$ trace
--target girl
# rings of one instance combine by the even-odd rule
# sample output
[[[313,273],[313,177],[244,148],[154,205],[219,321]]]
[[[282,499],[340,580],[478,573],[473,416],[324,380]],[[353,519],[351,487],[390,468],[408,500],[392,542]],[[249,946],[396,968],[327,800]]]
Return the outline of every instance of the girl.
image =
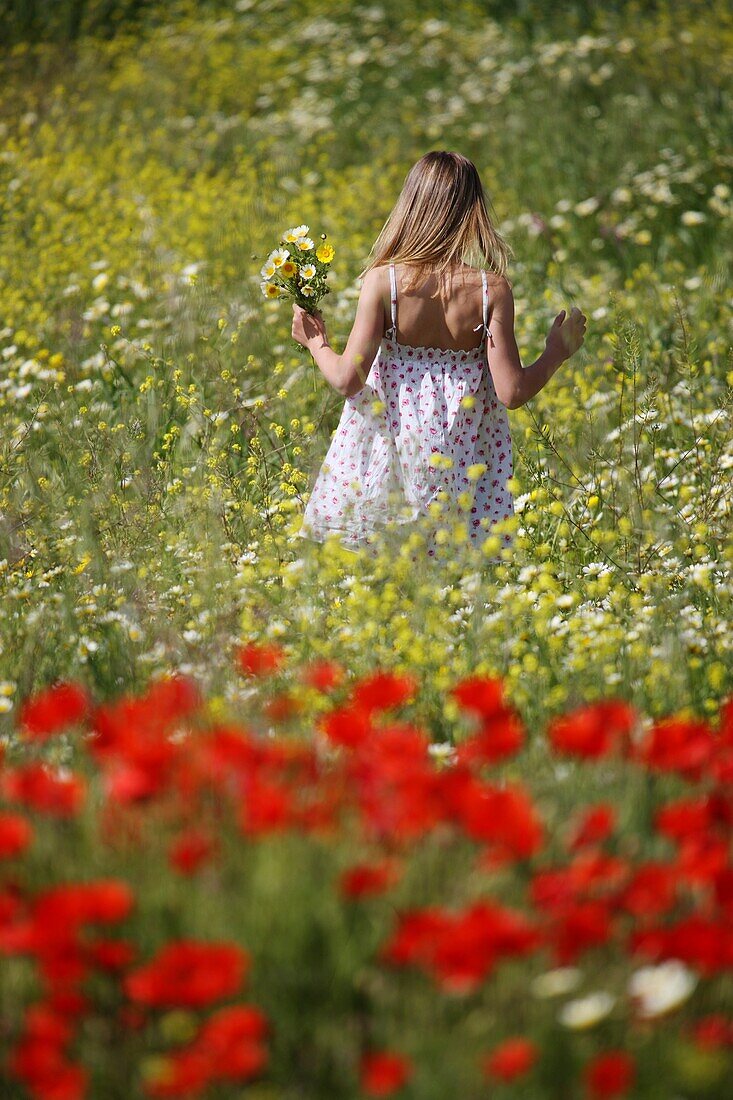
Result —
[[[340,421],[308,500],[299,534],[320,541],[333,532],[349,550],[367,546],[376,529],[455,512],[462,517],[470,540],[478,546],[492,533],[492,523],[513,515],[513,499],[505,484],[513,472],[513,455],[507,413],[530,400],[583,343],[586,319],[578,308],[556,315],[541,356],[523,369],[513,332],[514,308],[511,286],[504,274],[511,251],[491,223],[479,173],[472,162],[456,152],[436,151],[425,154],[410,170],[396,204],[375,243],[366,268],[352,332],[341,355],[331,348],[321,313],[312,316],[295,303],[291,336],[309,350],[327,381],[346,399]],[[470,266],[463,257],[478,250],[479,267]],[[428,555],[435,556],[434,532],[428,536]],[[510,545],[511,537],[504,532],[502,545]]]

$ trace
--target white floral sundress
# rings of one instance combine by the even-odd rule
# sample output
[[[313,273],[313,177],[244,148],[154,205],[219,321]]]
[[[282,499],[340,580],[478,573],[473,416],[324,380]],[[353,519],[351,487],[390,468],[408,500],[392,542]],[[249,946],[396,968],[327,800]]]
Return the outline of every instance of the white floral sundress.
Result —
[[[513,497],[505,485],[513,472],[513,452],[506,407],[499,403],[487,361],[488,299],[486,272],[482,270],[483,321],[473,331],[483,330],[480,346],[468,352],[398,343],[396,319],[397,293],[394,263],[390,265],[392,326],[383,337],[362,390],[346,399],[341,418],[309,496],[298,535],[320,541],[335,533],[348,549],[366,548],[372,533],[385,525],[414,523],[436,499],[456,504],[460,495],[468,492],[473,502],[461,512],[470,538],[477,547],[491,534],[493,522],[513,516]],[[469,467],[486,467],[477,479],[468,477]],[[504,531],[500,537],[502,546],[510,545],[513,537]],[[429,539],[428,554],[435,556],[435,544]],[[463,397],[475,398],[464,405]]]

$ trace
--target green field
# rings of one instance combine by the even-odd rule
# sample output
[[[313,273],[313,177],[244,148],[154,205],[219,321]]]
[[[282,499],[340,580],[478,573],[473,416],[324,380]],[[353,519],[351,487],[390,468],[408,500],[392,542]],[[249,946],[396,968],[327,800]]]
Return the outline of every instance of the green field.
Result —
[[[22,700],[57,680],[75,681],[100,702],[141,691],[176,670],[199,684],[214,718],[240,720],[264,704],[285,740],[308,733],[324,699],[303,687],[298,668],[317,659],[337,663],[350,683],[381,668],[413,677],[419,689],[403,712],[447,752],[467,734],[451,686],[467,676],[498,677],[527,728],[527,743],[507,774],[530,782],[558,826],[578,801],[611,792],[629,830],[651,787],[628,785],[624,770],[560,783],[545,751],[543,732],[554,715],[613,697],[647,717],[713,722],[733,690],[733,383],[731,271],[733,244],[733,12],[724,1],[648,4],[345,3],[334,0],[249,0],[227,3],[25,5],[0,3],[9,34],[0,54],[0,739],[13,760],[25,752],[17,721]],[[376,560],[297,538],[300,516],[344,403],[290,337],[291,308],[260,293],[260,268],[286,228],[304,223],[336,249],[323,311],[334,348],[342,350],[354,319],[361,269],[413,163],[430,148],[461,151],[478,166],[500,231],[511,245],[517,343],[525,366],[538,357],[555,314],[578,304],[589,320],[585,344],[534,399],[509,414],[514,453],[512,549],[471,550],[460,522],[444,526],[441,558],[414,569],[415,540],[388,541]],[[255,1100],[337,1100],[338,1071],[304,1063],[297,1090],[288,1091],[285,1053],[278,1078],[251,1091]],[[251,874],[275,905],[284,941],[295,934],[285,915],[290,849]],[[674,1100],[724,1099],[726,1068],[681,1069]],[[247,643],[276,645],[286,658],[273,677],[244,676],[235,655]],[[416,986],[388,1019],[427,1029],[430,1013]],[[639,1100],[673,1100],[648,1070],[664,1048],[649,1049]],[[225,913],[200,906],[193,919],[199,931],[226,936]],[[328,1050],[338,1048],[339,1030],[326,1008],[313,1026]],[[169,929],[163,895],[143,870],[159,930]],[[463,902],[470,897],[443,866],[431,881]],[[292,914],[312,904],[305,872],[293,884]],[[77,758],[74,741],[55,742],[50,758],[69,765]],[[265,919],[252,913],[237,928],[267,942]],[[48,833],[40,882],[51,882],[53,840]],[[281,966],[318,945],[292,940]],[[539,1086],[526,1100],[576,1100]],[[408,1095],[443,1100],[438,1054],[434,1089]],[[449,1005],[440,1018],[446,1035],[461,1016]],[[186,882],[169,906],[185,906]]]

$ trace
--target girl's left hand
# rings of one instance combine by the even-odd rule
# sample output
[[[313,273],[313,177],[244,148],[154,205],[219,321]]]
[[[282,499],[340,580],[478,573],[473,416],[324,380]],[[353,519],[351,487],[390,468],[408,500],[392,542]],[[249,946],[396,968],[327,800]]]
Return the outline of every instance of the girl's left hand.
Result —
[[[310,342],[317,338],[327,341],[325,326],[321,313],[317,310],[314,315],[310,314],[297,303],[293,303],[293,309],[292,336],[295,341],[307,348]]]

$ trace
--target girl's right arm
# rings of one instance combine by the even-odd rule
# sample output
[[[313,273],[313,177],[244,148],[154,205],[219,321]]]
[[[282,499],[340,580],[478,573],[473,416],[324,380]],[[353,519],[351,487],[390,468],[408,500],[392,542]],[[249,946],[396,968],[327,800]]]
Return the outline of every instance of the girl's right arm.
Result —
[[[545,349],[536,361],[524,368],[521,362],[514,333],[514,302],[511,286],[503,277],[495,287],[491,320],[492,339],[488,356],[488,361],[497,396],[506,407],[513,410],[522,406],[541,390],[564,361],[572,356],[584,342],[586,316],[575,306],[567,317],[564,310],[556,317],[546,339]]]

